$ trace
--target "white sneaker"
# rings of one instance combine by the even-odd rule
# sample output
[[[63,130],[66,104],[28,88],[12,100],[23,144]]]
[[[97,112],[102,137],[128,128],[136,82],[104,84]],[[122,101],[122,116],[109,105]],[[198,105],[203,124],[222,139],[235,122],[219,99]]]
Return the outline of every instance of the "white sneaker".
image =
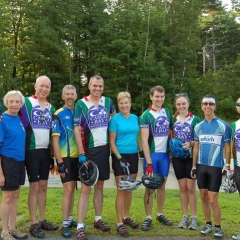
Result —
[[[181,221],[178,226],[180,228],[186,229],[187,228],[189,223],[189,219],[188,216],[183,216]]]
[[[201,230],[201,234],[206,235],[212,232],[213,230],[212,225],[208,224],[206,224],[204,228]]]
[[[197,217],[191,217],[191,223],[188,228],[191,230],[196,230],[198,227],[198,221]]]

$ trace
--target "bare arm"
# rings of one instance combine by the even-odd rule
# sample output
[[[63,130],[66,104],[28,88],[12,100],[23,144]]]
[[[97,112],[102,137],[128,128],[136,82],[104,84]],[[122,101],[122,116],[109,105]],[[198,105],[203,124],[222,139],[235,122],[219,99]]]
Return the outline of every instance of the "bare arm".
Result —
[[[119,152],[117,148],[115,143],[116,137],[116,132],[109,132],[109,137],[110,147],[115,156],[116,156],[120,153]]]
[[[232,152],[233,160],[236,160],[237,156],[236,158],[236,146],[234,141],[232,144]]]
[[[4,186],[5,182],[5,178],[3,173],[1,161],[1,156],[0,158],[0,186]]]
[[[83,148],[82,141],[81,130],[81,126],[74,126],[74,134],[75,138],[79,153],[79,155],[85,153],[84,149]]]
[[[147,128],[141,128],[141,134],[142,142],[142,146],[144,154],[146,161],[148,164],[152,164],[151,156],[150,155],[150,151],[148,143],[149,133],[149,129]]]
[[[226,164],[230,164],[231,156],[231,148],[230,143],[225,143],[225,150]]]
[[[194,144],[193,153],[193,159],[192,168],[196,167],[197,160],[199,151],[199,142],[195,142]],[[196,174],[193,176],[191,177],[194,179],[196,179]]]

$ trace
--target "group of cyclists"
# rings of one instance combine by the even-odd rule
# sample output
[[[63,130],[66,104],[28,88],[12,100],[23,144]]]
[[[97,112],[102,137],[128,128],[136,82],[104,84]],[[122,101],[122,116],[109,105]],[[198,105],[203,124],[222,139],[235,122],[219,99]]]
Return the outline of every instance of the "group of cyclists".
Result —
[[[185,229],[198,230],[196,182],[200,192],[203,212],[206,223],[200,234],[207,235],[214,231],[214,238],[224,238],[224,233],[221,228],[221,212],[218,202],[218,196],[222,179],[222,171],[228,178],[232,177],[230,169],[231,151],[235,160],[235,176],[238,189],[240,184],[239,173],[240,142],[239,137],[240,126],[239,120],[230,125],[215,115],[217,103],[215,97],[209,94],[204,96],[200,106],[204,114],[204,120],[189,111],[190,101],[186,93],[176,94],[174,101],[176,112],[173,116],[169,109],[163,107],[165,99],[165,89],[161,86],[154,86],[149,93],[151,104],[139,117],[131,113],[131,95],[127,92],[120,92],[117,96],[118,114],[111,98],[103,96],[104,82],[102,76],[96,75],[90,78],[88,86],[89,95],[77,100],[76,88],[71,85],[64,86],[62,90],[63,107],[57,110],[46,100],[51,90],[51,80],[46,76],[39,76],[34,84],[35,94],[29,97],[25,97],[18,91],[9,91],[4,97],[4,104],[7,110],[2,113],[0,124],[0,185],[2,192],[1,212],[2,226],[1,238],[5,240],[24,239],[28,237],[27,233],[22,233],[16,226],[17,209],[20,187],[25,181],[25,167],[29,181],[28,206],[31,224],[28,233],[37,238],[44,238],[46,233],[42,230],[57,230],[58,226],[47,221],[45,215],[47,186],[49,170],[54,167],[54,159],[56,159],[58,170],[63,186],[61,235],[67,238],[71,237],[71,228],[76,228],[77,240],[87,240],[84,222],[88,211],[89,193],[94,189],[93,199],[95,214],[93,223],[94,227],[103,231],[109,231],[110,227],[102,219],[104,181],[110,178],[110,166],[109,157],[111,153],[111,162],[117,188],[115,204],[117,219],[117,232],[124,237],[130,236],[126,226],[136,229],[140,226],[130,216],[132,192],[121,190],[118,185],[126,177],[126,169],[131,180],[136,180],[138,170],[139,154],[144,155],[143,166],[144,174],[152,178],[157,174],[164,176],[164,182],[160,188],[156,189],[157,210],[156,221],[170,227],[174,224],[164,213],[165,188],[171,162],[179,185],[180,201],[183,215],[178,227]],[[92,187],[82,183],[80,196],[77,206],[77,220],[73,219],[74,194],[79,175],[78,168],[83,165],[88,169],[89,160],[93,161],[97,166],[99,173],[96,184]],[[141,225],[142,231],[148,231],[152,224],[153,189],[146,187],[143,199],[146,216]],[[235,106],[240,114],[240,99]],[[240,235],[235,234],[232,239],[240,239]],[[214,226],[211,219],[211,210],[213,214]],[[230,143],[233,139],[233,146],[232,151]],[[187,212],[190,205],[191,214]],[[224,166],[224,150],[226,162]]]

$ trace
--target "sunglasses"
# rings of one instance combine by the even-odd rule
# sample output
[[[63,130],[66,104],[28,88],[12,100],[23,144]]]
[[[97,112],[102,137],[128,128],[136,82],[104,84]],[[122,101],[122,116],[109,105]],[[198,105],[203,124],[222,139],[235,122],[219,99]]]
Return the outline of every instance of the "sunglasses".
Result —
[[[202,104],[202,105],[207,106],[207,105],[212,106],[216,105],[215,104],[211,102],[205,102],[203,103]]]
[[[179,94],[175,94],[175,98],[179,97],[184,96],[188,98],[188,94],[186,93],[177,93]]]
[[[237,105],[236,106],[240,107],[240,102],[239,102],[235,104]]]

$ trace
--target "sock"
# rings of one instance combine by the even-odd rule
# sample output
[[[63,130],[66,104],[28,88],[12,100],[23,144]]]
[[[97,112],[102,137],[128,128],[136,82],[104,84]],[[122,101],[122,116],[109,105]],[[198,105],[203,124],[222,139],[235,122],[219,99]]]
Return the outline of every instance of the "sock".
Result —
[[[159,216],[163,215],[163,213],[157,213],[157,216]]]
[[[124,216],[124,219],[129,218],[129,216]]]
[[[101,219],[103,218],[100,216],[95,216],[95,222],[96,222]]]
[[[69,214],[68,219],[69,224],[73,221],[73,217],[74,216],[70,215]]]
[[[147,220],[147,218],[152,220],[152,216],[151,215],[147,215],[146,218]]]
[[[77,228],[77,230],[81,228],[84,228],[84,223],[78,223]]]
[[[122,223],[118,223],[117,225],[118,227],[124,224]]]
[[[62,226],[65,227],[69,226],[69,221],[67,220],[63,220],[62,222]]]
[[[211,222],[206,222],[206,224],[208,224],[212,226],[212,222],[210,221]]]
[[[215,227],[221,228],[221,225],[215,225]]]

